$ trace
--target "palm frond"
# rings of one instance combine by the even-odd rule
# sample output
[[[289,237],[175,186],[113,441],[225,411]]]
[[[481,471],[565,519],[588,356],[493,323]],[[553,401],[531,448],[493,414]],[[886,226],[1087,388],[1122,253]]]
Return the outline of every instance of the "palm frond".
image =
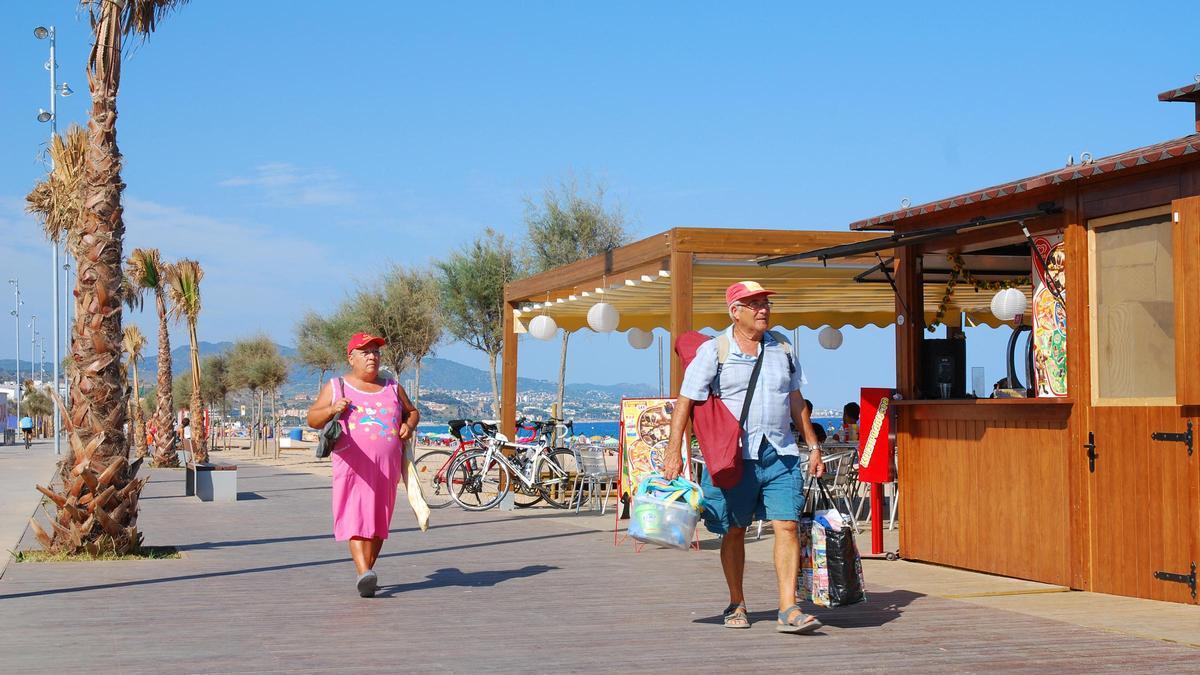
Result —
[[[123,328],[122,337],[122,348],[128,355],[131,362],[135,362],[141,359],[142,352],[148,340],[136,325],[128,325]]]
[[[42,221],[47,239],[58,242],[63,233],[68,232],[80,222],[83,208],[83,194],[82,190],[87,157],[87,141],[85,131],[78,125],[73,123],[64,135],[54,135],[48,151],[52,166],[45,179],[38,183],[26,197],[26,211],[37,216]]]
[[[162,281],[162,274],[163,266],[158,249],[152,248],[148,249],[136,248],[131,253],[126,262],[126,275],[138,289],[157,289]]]
[[[190,259],[182,259],[172,265],[167,266],[166,278],[168,286],[168,293],[172,305],[171,310],[172,316],[177,318],[182,316],[194,321],[201,311],[200,283],[203,277],[203,270],[198,262]]]

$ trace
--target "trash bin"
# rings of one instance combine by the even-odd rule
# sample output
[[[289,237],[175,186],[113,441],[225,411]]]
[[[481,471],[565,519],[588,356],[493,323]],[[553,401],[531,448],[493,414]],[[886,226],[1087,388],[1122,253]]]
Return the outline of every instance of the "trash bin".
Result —
[[[302,440],[302,428],[298,427],[293,429],[289,430],[288,434],[288,438],[298,441]]]

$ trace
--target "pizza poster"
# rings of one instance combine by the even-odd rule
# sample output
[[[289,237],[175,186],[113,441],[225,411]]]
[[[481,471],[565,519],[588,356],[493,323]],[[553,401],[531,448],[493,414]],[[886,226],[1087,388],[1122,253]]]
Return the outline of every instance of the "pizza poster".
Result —
[[[1033,282],[1032,331],[1033,335],[1036,390],[1038,397],[1065,397],[1067,393],[1067,367],[1065,285],[1065,246],[1062,234],[1048,236],[1035,236],[1034,241]]]
[[[667,398],[626,398],[621,400],[621,450],[622,454],[621,493],[633,494],[640,481],[653,472],[660,471],[670,437],[671,417],[675,401]]]

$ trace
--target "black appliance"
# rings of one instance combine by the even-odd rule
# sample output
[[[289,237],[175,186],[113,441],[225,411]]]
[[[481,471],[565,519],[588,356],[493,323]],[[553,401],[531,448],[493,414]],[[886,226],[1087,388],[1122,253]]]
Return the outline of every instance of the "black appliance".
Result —
[[[966,399],[966,374],[965,339],[956,338],[923,340],[921,391],[924,399]]]

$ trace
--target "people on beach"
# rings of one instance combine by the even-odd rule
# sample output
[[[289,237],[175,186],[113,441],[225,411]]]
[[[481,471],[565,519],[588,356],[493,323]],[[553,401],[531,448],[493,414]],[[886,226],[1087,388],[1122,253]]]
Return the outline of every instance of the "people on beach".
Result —
[[[819,476],[825,473],[820,450],[800,388],[806,383],[801,369],[781,335],[769,333],[772,291],[753,281],[743,281],[727,287],[726,302],[732,323],[725,333],[731,350],[719,369],[717,339],[703,343],[686,370],[672,419],[670,438],[663,466],[664,477],[671,481],[683,472],[681,447],[693,402],[707,400],[713,380],[719,376],[720,398],[734,416],[739,418],[757,363],[761,363],[741,441],[743,466],[740,481],[732,488],[716,488],[706,472],[702,479],[705,526],[722,537],[720,558],[731,602],[724,612],[724,626],[741,630],[751,627],[743,587],[745,564],[745,531],[754,519],[770,519],[775,533],[774,555],[779,604],[776,630],[787,633],[809,633],[822,626],[820,621],[802,611],[796,601],[796,584],[799,562],[798,520],[803,504],[803,467],[793,428],[801,430],[809,451],[809,474]]]
[[[365,333],[355,333],[346,347],[349,372],[325,384],[307,415],[308,425],[318,430],[336,417],[344,425],[342,434],[333,449],[331,460],[333,468],[332,501],[335,540],[348,542],[349,551],[357,571],[356,588],[361,597],[373,597],[378,586],[378,575],[373,569],[389,531],[403,465],[403,444],[412,436],[419,422],[419,414],[403,388],[394,380],[380,378],[380,347],[386,344],[383,338]]]
[[[190,425],[190,419],[186,417],[181,420],[181,426],[180,424],[183,441],[185,451],[190,454],[193,450],[192,439],[192,431]]]

